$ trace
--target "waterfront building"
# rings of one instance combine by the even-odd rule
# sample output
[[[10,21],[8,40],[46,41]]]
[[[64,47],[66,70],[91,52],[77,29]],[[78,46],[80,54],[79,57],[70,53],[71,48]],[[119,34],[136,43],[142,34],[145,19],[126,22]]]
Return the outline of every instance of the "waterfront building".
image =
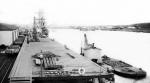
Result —
[[[8,46],[12,44],[13,42],[14,41],[18,38],[19,32],[17,27],[13,25],[9,25],[0,23],[0,45],[5,44],[3,45],[8,45]]]

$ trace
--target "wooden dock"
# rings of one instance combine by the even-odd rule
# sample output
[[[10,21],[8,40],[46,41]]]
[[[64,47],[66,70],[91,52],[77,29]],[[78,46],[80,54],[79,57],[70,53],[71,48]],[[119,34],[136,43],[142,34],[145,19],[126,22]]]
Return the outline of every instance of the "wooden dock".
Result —
[[[74,79],[97,78],[108,78],[113,76],[113,74],[108,73],[106,69],[96,64],[89,59],[78,54],[69,49],[66,49],[66,46],[63,45],[54,40],[52,40],[48,38],[40,38],[40,42],[30,42],[28,45],[25,38],[25,40],[20,51],[9,76],[10,82],[11,83],[20,83],[18,82],[32,83],[34,79],[35,80],[49,80],[70,79]],[[76,69],[84,69],[84,72],[81,74],[71,74],[68,76],[62,76],[64,75],[58,76],[60,75],[54,76],[49,76],[43,75],[50,70],[45,70],[38,66],[36,66],[33,60],[35,59],[31,57],[36,54],[41,52],[42,49],[42,52],[46,51],[50,51],[50,52],[60,56],[58,61],[56,61],[56,64],[61,65],[63,65],[63,71],[69,71],[69,72]],[[41,76],[40,71],[44,72],[42,77]]]

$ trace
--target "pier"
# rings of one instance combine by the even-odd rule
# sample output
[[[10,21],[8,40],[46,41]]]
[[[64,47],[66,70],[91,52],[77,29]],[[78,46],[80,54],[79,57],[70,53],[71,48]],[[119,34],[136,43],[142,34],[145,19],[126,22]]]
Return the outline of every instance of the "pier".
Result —
[[[46,81],[59,80],[76,80],[82,79],[81,83],[83,82],[83,79],[87,79],[86,81],[91,79],[95,79],[96,78],[100,80],[97,81],[101,81],[100,79],[103,78],[113,78],[113,74],[112,73],[108,73],[106,69],[96,64],[89,59],[78,54],[69,49],[66,49],[65,46],[59,43],[48,38],[40,38],[40,42],[29,42],[31,43],[27,44],[27,39],[25,39],[19,54],[10,73],[9,78],[10,83],[16,83],[23,82],[30,83],[38,81],[43,81],[41,82],[48,80]],[[55,62],[57,63],[55,64],[62,65],[64,69],[60,71],[66,71],[69,72],[69,75],[53,75],[49,72],[56,71],[54,72],[59,71],[61,70],[44,70],[44,68],[41,69],[41,67],[36,66],[33,60],[35,59],[31,57],[37,53],[41,52],[42,49],[43,53],[45,51],[49,51],[54,54],[60,56],[59,60]],[[73,70],[77,70],[78,69],[84,69],[84,72],[80,73],[77,72],[71,73]],[[42,73],[41,72],[42,69]],[[42,74],[42,76],[40,75]]]

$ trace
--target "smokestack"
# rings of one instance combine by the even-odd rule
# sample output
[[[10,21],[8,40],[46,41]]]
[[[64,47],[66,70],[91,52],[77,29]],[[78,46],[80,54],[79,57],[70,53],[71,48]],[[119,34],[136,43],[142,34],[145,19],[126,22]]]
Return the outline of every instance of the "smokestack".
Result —
[[[88,42],[86,34],[84,34],[84,42],[85,48],[88,47]]]
[[[80,51],[81,49],[80,55],[84,55],[83,54],[82,50],[83,52],[82,48],[81,46],[81,48]]]
[[[94,47],[94,44],[96,43],[92,43],[92,47]]]

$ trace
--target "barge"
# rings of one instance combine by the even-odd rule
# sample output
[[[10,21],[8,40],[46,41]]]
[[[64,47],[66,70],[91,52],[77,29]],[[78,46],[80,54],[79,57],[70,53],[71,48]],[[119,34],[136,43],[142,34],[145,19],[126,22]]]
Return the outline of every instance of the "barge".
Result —
[[[114,69],[114,73],[118,75],[130,78],[139,79],[147,77],[146,76],[146,71],[142,70],[142,68],[137,68],[131,65],[120,60],[114,59],[109,57],[105,55],[103,56],[102,57],[102,61],[106,64],[110,66]]]

